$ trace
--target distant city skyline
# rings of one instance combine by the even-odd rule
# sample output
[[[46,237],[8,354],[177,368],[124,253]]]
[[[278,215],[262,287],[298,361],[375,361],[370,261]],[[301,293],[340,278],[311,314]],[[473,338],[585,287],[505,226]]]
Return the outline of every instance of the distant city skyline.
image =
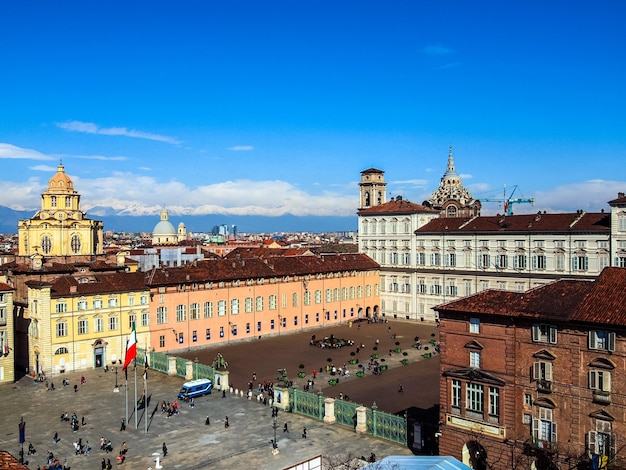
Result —
[[[476,199],[501,198],[504,185],[521,197],[536,199],[535,205],[516,205],[515,213],[537,212],[600,211],[626,187],[626,133],[626,38],[621,29],[626,10],[624,2],[483,2],[478,5],[458,0],[443,2],[277,1],[269,4],[249,1],[215,2],[108,2],[103,6],[72,1],[54,5],[44,1],[2,4],[3,72],[0,76],[2,103],[0,110],[0,205],[17,210],[38,210],[42,193],[61,160],[74,182],[83,207],[93,219],[107,215],[157,215],[164,206],[176,218],[184,215],[335,217],[356,216],[360,172],[372,167],[385,171],[389,199],[398,195],[420,204],[436,189],[445,170],[450,145],[462,180]],[[483,214],[502,212],[498,203],[484,203]]]

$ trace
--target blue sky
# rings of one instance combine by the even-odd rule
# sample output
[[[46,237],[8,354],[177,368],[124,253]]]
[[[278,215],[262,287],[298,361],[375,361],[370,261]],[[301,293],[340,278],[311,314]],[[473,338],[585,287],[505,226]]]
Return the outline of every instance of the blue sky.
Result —
[[[626,3],[622,1],[479,1],[215,1],[2,2],[0,37],[0,205],[29,210],[40,207],[40,196],[61,159],[74,182],[85,211],[101,205],[125,214],[156,214],[165,206],[172,214],[355,215],[360,172],[373,166],[385,171],[389,194],[421,203],[436,189],[446,166],[449,145],[453,147],[457,169],[475,198],[501,198],[503,185],[519,187],[516,195],[535,198],[537,204],[515,206],[516,213],[546,210],[553,212],[608,209],[606,202],[626,190],[626,36],[623,25]],[[498,203],[485,203],[485,211],[499,211]]]

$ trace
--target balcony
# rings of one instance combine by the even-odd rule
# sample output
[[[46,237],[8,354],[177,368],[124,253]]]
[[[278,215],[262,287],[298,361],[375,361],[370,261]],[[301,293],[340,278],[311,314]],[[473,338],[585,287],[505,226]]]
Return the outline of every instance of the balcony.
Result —
[[[594,402],[600,404],[610,404],[611,402],[611,397],[610,392],[606,391],[594,390],[593,393],[592,397]]]
[[[552,385],[552,381],[539,379],[541,380],[537,380],[537,389],[539,392],[546,393],[552,393],[553,390]]]

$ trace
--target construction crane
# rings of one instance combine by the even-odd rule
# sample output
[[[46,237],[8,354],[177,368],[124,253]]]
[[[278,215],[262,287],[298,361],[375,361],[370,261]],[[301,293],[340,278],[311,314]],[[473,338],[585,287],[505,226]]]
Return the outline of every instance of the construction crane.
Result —
[[[483,202],[495,202],[502,203],[504,208],[504,212],[506,216],[513,215],[513,205],[523,203],[529,203],[533,206],[535,201],[534,198],[515,198],[513,197],[518,187],[517,185],[513,186],[513,189],[507,198],[506,191],[506,183],[503,190],[503,198],[485,198],[480,200]]]

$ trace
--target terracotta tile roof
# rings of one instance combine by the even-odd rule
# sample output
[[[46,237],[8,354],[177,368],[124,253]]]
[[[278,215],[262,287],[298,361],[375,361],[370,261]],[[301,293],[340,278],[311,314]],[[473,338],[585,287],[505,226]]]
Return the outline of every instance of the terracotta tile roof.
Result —
[[[362,171],[361,170],[361,174],[366,173],[374,173],[383,174],[384,172],[384,171],[374,168],[369,168],[369,169]]]
[[[10,291],[14,290],[14,288],[8,284],[0,282],[0,291]]]
[[[626,194],[623,192],[618,192],[618,197],[608,202],[611,205],[621,205],[626,204]]]
[[[604,324],[621,325],[626,325],[626,298],[624,294],[626,293],[626,268],[606,267],[594,282],[593,289],[586,296],[578,309],[572,316],[572,320]]]
[[[440,314],[453,313],[469,313],[521,317],[540,318],[618,326],[626,326],[626,299],[623,294],[626,290],[626,268],[607,267],[594,281],[580,280],[562,280],[521,293],[492,290],[487,290],[468,297],[434,307]]]
[[[334,255],[286,257],[227,259],[210,260],[196,263],[196,265],[154,270],[147,273],[148,285],[150,286],[182,284],[192,282],[200,283],[264,278],[269,279],[277,277],[323,273],[369,270],[378,269],[380,265],[364,254],[332,254]]]
[[[260,258],[304,256],[302,255],[310,254],[309,248],[277,248],[255,247],[245,248],[247,247],[238,247],[223,257],[229,259],[243,259]]]
[[[49,282],[52,287],[50,295],[54,298],[59,297],[89,295],[114,293],[129,292],[147,290],[146,281],[146,273],[139,272],[129,273],[122,273],[98,274],[88,276],[90,282],[79,282],[78,278],[71,276],[64,276]],[[29,283],[32,287],[36,283]]]
[[[580,212],[574,213],[550,214],[546,213],[516,215],[506,216],[485,216],[458,218],[438,218],[432,220],[417,230],[415,234],[450,232],[465,232],[469,233],[478,232],[490,233],[513,232],[552,232],[556,231],[571,232],[594,231],[610,233],[610,213],[592,213]]]
[[[438,213],[439,211],[432,209],[428,207],[405,200],[400,196],[383,204],[359,210],[358,215],[379,214],[387,214],[392,215],[396,214],[400,215],[405,214],[409,214],[425,212],[430,213]]]
[[[0,451],[0,470],[29,470],[27,466],[23,464],[19,463],[19,460],[11,455],[11,454],[5,451]]]

